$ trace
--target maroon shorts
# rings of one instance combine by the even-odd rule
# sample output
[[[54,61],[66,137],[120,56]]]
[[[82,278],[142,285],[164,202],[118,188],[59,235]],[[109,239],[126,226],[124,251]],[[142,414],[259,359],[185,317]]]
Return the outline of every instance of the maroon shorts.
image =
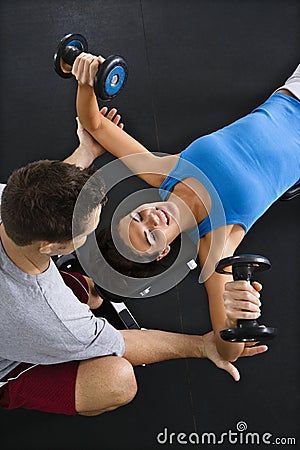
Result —
[[[39,410],[40,411],[59,414],[76,415],[75,404],[75,385],[78,368],[80,361],[71,361],[63,363],[50,365],[38,365],[28,370],[18,378],[10,381],[0,389],[0,406],[6,409],[14,409],[19,408]],[[67,286],[71,288],[79,300],[83,303],[87,303],[88,299],[88,285],[86,280],[81,274],[75,273],[60,272]],[[2,381],[15,377],[22,372],[32,366],[33,364],[21,363],[5,377]]]

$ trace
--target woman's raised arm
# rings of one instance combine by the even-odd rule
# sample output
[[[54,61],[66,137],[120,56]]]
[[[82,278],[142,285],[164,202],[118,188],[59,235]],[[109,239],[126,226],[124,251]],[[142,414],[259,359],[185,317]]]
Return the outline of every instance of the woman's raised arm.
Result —
[[[114,123],[103,116],[99,115],[98,103],[94,91],[93,86],[95,75],[103,58],[84,53],[81,53],[74,62],[72,72],[78,81],[77,102],[77,114],[82,125],[94,138],[98,142],[110,153],[121,160],[130,170],[152,186],[159,187],[164,177],[171,169],[174,164],[174,156],[161,158],[151,153],[139,142],[124,131],[114,125]]]

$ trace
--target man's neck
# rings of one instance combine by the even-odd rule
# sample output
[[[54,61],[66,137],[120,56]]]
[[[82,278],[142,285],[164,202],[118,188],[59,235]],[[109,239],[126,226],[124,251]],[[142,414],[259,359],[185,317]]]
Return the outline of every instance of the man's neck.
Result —
[[[0,238],[2,242],[3,247],[6,253],[9,258],[19,269],[25,273],[32,275],[40,274],[46,271],[49,266],[50,260],[50,256],[40,253],[39,250],[38,244],[33,244],[25,246],[19,246],[14,243],[7,235],[4,228],[3,224],[0,224]]]

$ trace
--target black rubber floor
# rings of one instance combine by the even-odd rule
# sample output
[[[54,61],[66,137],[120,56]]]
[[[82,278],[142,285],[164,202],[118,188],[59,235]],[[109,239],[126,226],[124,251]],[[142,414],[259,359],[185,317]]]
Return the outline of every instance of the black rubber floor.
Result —
[[[300,61],[300,0],[84,0],[11,0],[0,2],[1,37],[0,102],[1,151],[0,181],[4,182],[14,168],[38,159],[64,159],[77,144],[75,117],[75,81],[58,78],[53,69],[53,54],[60,38],[67,33],[78,32],[87,36],[91,51],[105,56],[115,53],[123,55],[129,63],[129,79],[125,90],[113,103],[122,113],[127,130],[152,151],[177,153],[196,137],[213,131],[244,115],[270,95],[291,73]],[[210,448],[213,444],[227,448],[244,448],[270,443],[282,448],[299,440],[299,321],[300,313],[299,240],[300,198],[287,202],[276,202],[250,231],[237,253],[258,253],[266,256],[272,261],[272,269],[259,277],[263,285],[263,322],[278,327],[279,335],[270,345],[267,354],[240,360],[235,364],[241,370],[241,382],[235,383],[226,372],[218,370],[208,360],[178,360],[135,369],[140,391],[132,403],[114,412],[93,418],[57,416],[33,411],[0,411],[0,447],[4,450],[137,450]],[[194,270],[177,286],[159,297],[132,301],[128,304],[141,326],[187,333],[204,333],[210,329],[205,289],[197,284],[198,271]],[[140,180],[128,184],[128,193],[145,185]],[[111,207],[118,203],[118,198],[111,198]]]

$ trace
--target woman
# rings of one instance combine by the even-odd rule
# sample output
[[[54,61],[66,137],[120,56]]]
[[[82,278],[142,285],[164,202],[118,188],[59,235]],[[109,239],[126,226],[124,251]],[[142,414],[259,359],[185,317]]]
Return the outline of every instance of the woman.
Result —
[[[210,314],[219,353],[227,360],[236,360],[244,350],[244,344],[223,342],[219,336],[219,330],[235,326],[237,318],[254,319],[260,316],[259,283],[248,286],[242,282],[227,284],[227,291],[234,290],[235,300],[226,300],[225,286],[229,278],[214,271],[215,265],[221,258],[232,255],[254,222],[289,188],[298,182],[300,175],[300,64],[291,78],[262,105],[243,118],[216,132],[198,139],[180,154],[160,157],[151,153],[139,143],[99,114],[97,101],[93,91],[93,80],[102,58],[82,53],[73,64],[73,73],[78,81],[77,108],[79,119],[83,126],[101,145],[127,165],[131,170],[150,185],[160,189],[163,202],[141,205],[122,218],[117,227],[117,235],[122,250],[127,249],[133,262],[126,261],[127,270],[146,261],[151,265],[167,256],[170,252],[172,242],[182,231],[190,230],[192,237],[198,241],[199,247],[198,253],[202,269],[201,279],[205,284],[209,300]],[[114,254],[113,246],[107,239],[107,234],[97,237],[102,252],[107,251],[109,263],[113,264]],[[116,265],[120,265],[121,260],[117,258]]]

